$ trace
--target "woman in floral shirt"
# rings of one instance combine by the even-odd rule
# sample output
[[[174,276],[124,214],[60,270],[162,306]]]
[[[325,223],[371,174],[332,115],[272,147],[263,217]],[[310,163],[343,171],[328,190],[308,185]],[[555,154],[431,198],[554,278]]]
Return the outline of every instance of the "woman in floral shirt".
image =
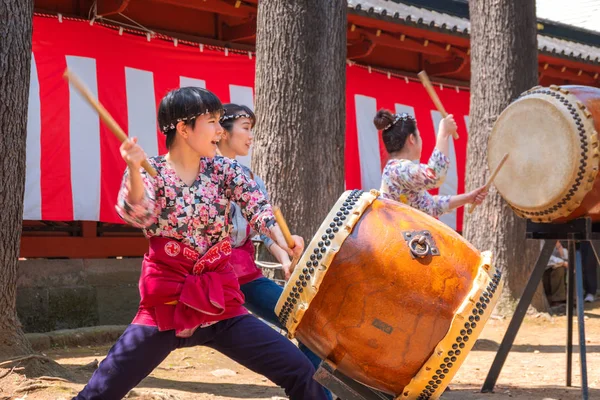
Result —
[[[456,124],[451,114],[440,122],[436,145],[427,165],[421,163],[422,141],[414,118],[406,113],[394,114],[384,109],[378,112],[374,119],[375,126],[382,131],[383,142],[389,155],[389,160],[384,169],[382,177],[381,192],[383,197],[407,204],[436,218],[453,209],[466,204],[479,204],[487,197],[487,192],[483,186],[469,193],[459,195],[447,196],[440,195],[434,196],[426,191],[439,187],[444,181],[449,165],[449,138],[456,129]]]
[[[255,230],[269,237],[291,256],[300,255],[303,249],[303,239],[294,235],[295,246],[293,250],[288,247],[279,228],[275,223],[270,205],[254,181],[248,178],[237,162],[215,154],[222,131],[219,121],[223,106],[215,95],[205,89],[186,87],[169,92],[161,101],[158,116],[159,127],[166,136],[168,154],[148,159],[158,174],[153,178],[140,168],[146,157],[135,138],[122,144],[120,153],[128,165],[118,197],[117,211],[126,222],[142,229],[149,242],[149,249],[144,258],[139,284],[141,298],[139,310],[133,321],[109,352],[77,399],[121,399],[177,348],[204,345],[219,351],[284,388],[290,399],[326,399],[324,390],[312,377],[315,371],[313,366],[294,344],[247,312],[236,275],[230,263],[232,254],[230,204],[235,201],[243,216]]]
[[[254,234],[245,219],[240,217],[239,207],[232,205],[232,212],[233,230],[232,234],[234,247],[232,264],[237,275],[246,300],[245,305],[253,314],[265,320],[281,329],[285,329],[274,311],[283,289],[273,281],[263,276],[262,271],[254,264],[255,253],[251,238]],[[234,159],[238,156],[246,156],[249,152],[253,138],[252,130],[256,120],[254,113],[246,106],[234,104],[224,104],[224,114],[221,118],[220,122],[224,130],[223,136],[218,145],[221,154],[226,157]],[[291,263],[288,253],[272,240],[261,234],[264,245],[281,264],[287,281],[291,273],[290,269]],[[317,369],[322,360],[308,348],[299,342],[299,347]],[[261,179],[253,174],[249,168],[244,167],[246,175],[257,182],[267,197],[267,192]],[[325,388],[328,399],[332,398],[331,393]]]

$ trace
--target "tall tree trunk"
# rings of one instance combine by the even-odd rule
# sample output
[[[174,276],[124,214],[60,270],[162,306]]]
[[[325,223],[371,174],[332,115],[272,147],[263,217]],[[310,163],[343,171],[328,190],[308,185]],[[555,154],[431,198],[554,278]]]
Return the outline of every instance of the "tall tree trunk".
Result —
[[[0,153],[2,160],[0,171],[0,203],[3,209],[0,215],[0,359],[28,353],[32,350],[23,333],[16,312],[16,280],[22,223],[26,152],[26,133],[32,38],[33,1],[9,0],[3,2],[0,17],[0,90],[0,124],[2,131],[0,138]]]
[[[25,177],[27,120],[32,43],[33,0],[4,0],[0,6],[0,156],[2,161],[0,165],[0,203],[2,207],[0,214],[0,361],[33,353],[33,349],[24,334],[16,312],[17,266],[19,254],[22,224]],[[25,368],[24,373],[29,376],[42,375],[70,376],[63,368],[51,361],[36,358],[24,362]]]
[[[523,92],[537,84],[537,32],[535,0],[480,0],[469,2],[471,29],[471,101],[466,180],[467,190],[471,190],[484,184],[489,172],[487,165],[487,143],[492,128],[500,113]],[[530,242],[525,239],[526,221],[517,217],[495,189],[491,189],[488,199],[471,215],[465,214],[465,237],[479,249],[493,251],[495,265],[500,267],[506,278],[506,288],[499,306],[499,313],[510,312],[523,290],[540,250],[538,242]],[[540,285],[531,305],[539,311],[547,310],[547,303]],[[488,171],[486,176],[482,171]]]
[[[257,128],[252,166],[255,173],[263,179],[271,195],[273,204],[280,206],[292,232],[309,241],[337,199],[344,190],[345,108],[346,60],[346,14],[347,2],[343,0],[261,0],[258,5],[256,60],[256,98]]]

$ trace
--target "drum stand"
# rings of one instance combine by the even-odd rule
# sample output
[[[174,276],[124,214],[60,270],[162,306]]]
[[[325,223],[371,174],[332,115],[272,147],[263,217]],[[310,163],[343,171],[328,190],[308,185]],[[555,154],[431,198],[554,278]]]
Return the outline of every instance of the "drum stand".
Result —
[[[320,365],[313,378],[322,385],[334,393],[340,398],[344,400],[393,400],[395,396],[380,392],[351,379],[339,372],[331,362],[324,360]]]
[[[579,242],[581,246],[591,246],[597,259],[600,260],[600,229],[595,231],[590,218],[581,218],[562,224],[541,224],[528,221],[526,235],[527,239],[544,240],[543,247],[532,272],[488,374],[481,391],[485,393],[492,392],[533,296],[542,279],[557,240],[568,241],[568,252],[569,256],[567,282],[567,337],[566,354],[567,358],[566,381],[566,386],[572,386],[573,319],[573,295],[576,290],[577,299],[576,303],[580,353],[582,400],[588,400],[588,388],[584,315],[582,265],[581,251],[575,247]]]

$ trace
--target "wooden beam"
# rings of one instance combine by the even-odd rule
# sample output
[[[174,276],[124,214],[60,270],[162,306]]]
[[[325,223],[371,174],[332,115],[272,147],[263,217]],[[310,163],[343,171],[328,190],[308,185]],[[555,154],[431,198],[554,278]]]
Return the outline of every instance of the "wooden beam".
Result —
[[[463,58],[455,57],[453,59],[437,63],[430,63],[427,61],[425,61],[425,71],[431,76],[436,76],[447,75],[461,72],[465,67],[468,63],[468,58]]]
[[[541,65],[546,63],[552,66],[556,66],[559,65],[576,70],[582,69],[585,72],[593,74],[600,71],[600,65],[596,64],[592,64],[591,62],[583,60],[580,61],[572,59],[561,57],[559,55],[553,56],[542,52],[538,52],[538,60]]]
[[[93,238],[97,236],[97,222],[93,221],[81,221],[81,227],[82,237],[89,238]]]
[[[97,4],[96,15],[100,17],[104,17],[116,14],[122,13],[126,8],[130,2],[130,0],[97,0]]]
[[[171,31],[160,29],[153,29],[155,32],[181,40],[187,41],[195,43],[202,43],[207,46],[226,47],[231,49],[236,50],[247,52],[255,52],[255,45],[250,45],[234,43],[228,43],[220,40],[192,35]]]
[[[248,22],[238,25],[233,26],[223,25],[222,29],[221,40],[228,42],[233,42],[255,38],[256,34],[256,19],[252,17]]]
[[[254,7],[249,5],[242,1],[236,8],[237,1],[223,0],[199,0],[195,1],[185,0],[161,0],[158,2],[165,4],[169,4],[185,8],[189,8],[213,13],[225,15],[242,18],[247,18],[256,14],[258,10]]]
[[[464,81],[455,79],[438,77],[432,77],[431,80],[433,84],[441,84],[452,87],[454,86],[462,88],[463,90],[468,89],[470,85],[469,81]],[[405,70],[390,68],[386,68],[382,70],[398,75],[404,76],[417,82],[420,82],[417,72]]]
[[[596,82],[594,78],[587,73],[578,74],[578,72],[573,72],[565,67],[559,69],[555,66],[551,66],[545,67],[545,64],[539,64],[539,72],[542,73],[542,77],[546,78],[552,78],[556,79],[567,80],[573,83],[577,83],[586,85],[594,85]]]
[[[354,14],[352,9],[348,9],[348,24],[355,24],[362,27],[380,29],[386,32],[397,33],[403,33],[408,36],[417,37],[422,37],[438,43],[450,44],[454,47],[467,47],[469,44],[469,36],[462,34],[458,35],[454,32],[442,29],[438,30],[433,30],[422,25],[418,25],[413,22],[407,22],[401,18],[390,20],[370,17],[362,15],[358,15]]]
[[[127,257],[142,257],[148,249],[148,242],[146,238],[142,237],[62,237],[36,236],[24,236],[21,238],[20,257],[25,258],[90,258]]]
[[[377,44],[399,49],[411,51],[426,54],[444,57],[448,55],[445,49],[434,44],[429,44],[428,46],[424,46],[424,41],[417,41],[413,39],[405,37],[404,38],[400,35],[396,37],[388,34],[382,34],[380,37],[375,39]],[[369,36],[372,40],[375,36]]]
[[[365,40],[355,43],[349,45],[347,51],[347,59],[355,59],[365,57],[371,54],[376,44],[366,38]]]
[[[463,52],[458,49],[452,47],[450,51],[447,51],[445,46],[441,46],[435,43],[422,39],[418,40],[402,34],[392,34],[383,32],[377,35],[377,30],[356,27],[356,30],[360,30],[362,34],[377,45],[379,45],[426,54],[447,58],[449,54],[459,54]]]

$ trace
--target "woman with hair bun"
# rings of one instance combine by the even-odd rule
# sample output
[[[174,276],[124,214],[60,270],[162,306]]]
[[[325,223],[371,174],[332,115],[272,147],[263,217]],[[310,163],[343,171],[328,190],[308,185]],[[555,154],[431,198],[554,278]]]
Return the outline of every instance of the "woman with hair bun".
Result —
[[[416,125],[416,120],[408,113],[392,114],[389,110],[381,109],[377,113],[374,119],[374,124],[382,133],[382,138],[386,149],[389,155],[389,159],[383,171],[381,189],[382,197],[407,204],[436,218],[454,209],[467,204],[481,204],[487,195],[487,191],[484,186],[467,193],[456,195],[431,195],[428,190],[439,187],[444,181],[450,162],[448,155],[449,151],[448,139],[457,128],[453,116],[449,115],[440,121],[436,144],[435,148],[427,164],[421,164],[422,140]]]

